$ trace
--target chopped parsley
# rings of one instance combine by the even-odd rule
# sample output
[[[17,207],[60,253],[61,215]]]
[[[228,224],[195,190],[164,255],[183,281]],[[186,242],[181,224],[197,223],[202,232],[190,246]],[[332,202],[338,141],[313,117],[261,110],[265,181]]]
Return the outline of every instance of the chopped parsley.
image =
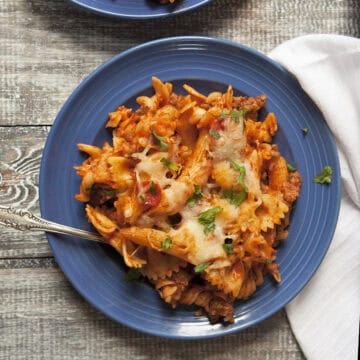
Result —
[[[130,268],[128,272],[125,275],[125,280],[128,281],[134,281],[139,280],[142,276],[142,274],[138,270],[134,268]]]
[[[274,262],[273,261],[272,259],[267,259],[263,261],[265,262],[264,263],[268,265]]]
[[[156,145],[158,146],[160,150],[168,150],[169,148],[169,144],[167,142],[167,138],[162,136],[160,136],[156,133],[155,129],[152,129],[152,134],[155,140]]]
[[[297,167],[292,165],[288,163],[287,164],[287,170],[290,172],[295,172],[297,169]]]
[[[222,207],[215,207],[207,210],[199,214],[198,218],[198,222],[204,227],[203,230],[205,234],[206,235],[215,230],[215,217],[222,211]]]
[[[198,199],[202,198],[203,195],[201,190],[199,186],[198,185],[194,185],[194,192],[192,196],[187,200],[187,205],[191,207],[193,207]]]
[[[87,191],[92,191],[95,185],[95,183],[85,189]]]
[[[245,166],[240,165],[236,163],[237,162],[231,160],[230,163],[230,165],[234,170],[239,172],[239,176],[237,182],[238,184],[242,185],[243,189],[246,191],[247,191],[247,187],[245,183],[246,170]]]
[[[160,242],[161,248],[165,250],[168,249],[170,249],[172,246],[172,238],[168,236],[165,240]]]
[[[304,135],[307,135],[309,131],[310,130],[306,127],[305,127],[301,129]]]
[[[227,114],[227,110],[225,109],[224,108],[221,112],[220,116],[218,117],[222,120],[225,119],[225,118]]]
[[[230,116],[231,120],[235,122],[235,123],[239,123],[240,121],[241,120],[244,124],[245,117],[247,110],[245,109],[241,109],[237,110],[231,109],[233,110],[227,111],[225,108],[221,113],[219,118],[221,119],[225,119],[226,116]]]
[[[324,166],[322,172],[314,177],[313,181],[316,183],[325,184],[330,184],[332,179],[332,174],[333,172],[331,167],[329,166]]]
[[[231,243],[224,243],[223,246],[224,251],[229,255],[233,253],[233,244]]]
[[[220,136],[219,132],[216,131],[212,129],[210,129],[209,132],[210,136],[211,136],[216,139],[218,139]]]
[[[160,161],[162,163],[168,168],[173,171],[176,172],[179,170],[179,166],[176,164],[172,162],[166,158],[163,157]]]
[[[226,189],[228,190],[224,190],[222,194],[222,198],[228,200],[229,203],[239,207],[242,202],[246,199],[247,193],[244,188],[240,191],[235,191],[232,189]]]
[[[109,196],[113,196],[117,195],[120,191],[119,189],[105,188],[102,187],[97,184],[91,184],[93,185],[85,189],[87,191],[98,191],[104,194],[105,195]]]
[[[244,123],[246,111],[245,109],[241,109],[239,110],[230,110],[229,114],[231,118],[235,123],[239,123],[241,119]]]
[[[273,259],[270,258],[270,259],[259,258],[257,259],[259,263],[264,263],[262,264],[268,265],[273,263]]]
[[[117,189],[113,189],[101,188],[100,191],[102,192],[106,195],[110,196],[114,196],[118,194],[119,192],[119,190]]]
[[[207,262],[199,264],[194,267],[194,272],[196,273],[200,273],[204,271],[210,264],[209,262]]]
[[[157,191],[155,185],[155,184],[152,180],[149,188],[149,192],[153,195],[157,195]]]
[[[145,198],[144,195],[140,195],[139,197],[142,202],[145,202]]]

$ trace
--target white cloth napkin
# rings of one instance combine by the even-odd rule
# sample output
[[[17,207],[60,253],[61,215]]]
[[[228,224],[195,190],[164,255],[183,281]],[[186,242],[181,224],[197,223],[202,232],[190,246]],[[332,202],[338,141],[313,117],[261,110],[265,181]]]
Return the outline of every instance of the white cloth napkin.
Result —
[[[360,136],[360,39],[334,35],[311,35],[297,38],[284,43],[273,50],[269,55],[282,64],[297,77],[302,87],[320,108],[335,138],[339,152],[343,189],[339,218],[335,234],[327,254],[315,275],[303,290],[286,308],[287,313],[293,332],[308,360],[357,359],[358,353],[360,309]]]

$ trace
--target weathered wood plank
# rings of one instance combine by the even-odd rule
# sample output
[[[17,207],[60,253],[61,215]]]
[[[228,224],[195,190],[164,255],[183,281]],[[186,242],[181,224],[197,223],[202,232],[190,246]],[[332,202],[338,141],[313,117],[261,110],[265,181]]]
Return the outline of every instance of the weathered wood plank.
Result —
[[[55,260],[54,257],[38,257],[34,258],[10,258],[0,259],[0,269],[16,269],[35,268],[39,269],[40,268],[58,268],[58,265]]]
[[[16,208],[27,209],[39,215],[38,189],[40,164],[44,143],[50,129],[46,127],[0,127],[0,204],[4,206],[12,206]],[[0,245],[0,258],[23,257],[34,257],[53,256],[47,242],[45,235],[41,232],[31,233],[25,233],[1,226]]]
[[[289,327],[284,312],[279,312],[262,323],[241,333],[217,339],[189,342],[160,339],[128,329],[106,318],[99,312],[86,303],[73,289],[58,269],[14,269],[12,270],[0,270],[0,359],[116,359],[156,359],[160,360],[177,359],[205,359],[209,360],[230,359],[303,359]]]
[[[105,60],[131,46],[157,38],[178,35],[201,35],[225,38],[249,45],[262,51],[267,52],[280,43],[296,36],[312,33],[334,33],[360,37],[360,2],[356,0],[335,1],[331,0],[218,0],[193,12],[173,18],[149,21],[124,21],[91,14],[71,6],[64,0],[0,0],[0,90],[0,125],[29,124],[51,124],[64,101],[81,80],[92,70]]]

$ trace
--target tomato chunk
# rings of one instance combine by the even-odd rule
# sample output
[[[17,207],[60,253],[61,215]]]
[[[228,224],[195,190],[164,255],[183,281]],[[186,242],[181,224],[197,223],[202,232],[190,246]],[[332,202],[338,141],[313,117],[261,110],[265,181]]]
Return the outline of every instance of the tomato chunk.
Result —
[[[140,198],[143,203],[145,208],[149,209],[155,207],[160,203],[161,199],[161,187],[156,183],[152,181],[143,181],[140,185]]]
[[[211,123],[211,124],[210,128],[215,131],[224,130],[225,128],[224,123],[221,119],[217,118]]]

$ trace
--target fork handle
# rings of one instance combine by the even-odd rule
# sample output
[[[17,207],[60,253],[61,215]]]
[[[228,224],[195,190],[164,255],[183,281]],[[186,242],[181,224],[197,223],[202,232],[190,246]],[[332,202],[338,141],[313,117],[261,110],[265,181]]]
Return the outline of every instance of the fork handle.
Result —
[[[54,233],[64,234],[83,238],[85,239],[102,243],[107,243],[99,234],[83,230],[78,229],[46,220],[34,215],[34,214],[27,210],[21,209],[15,209],[10,207],[6,207],[0,206],[0,224],[9,227],[22,231],[44,231]]]

